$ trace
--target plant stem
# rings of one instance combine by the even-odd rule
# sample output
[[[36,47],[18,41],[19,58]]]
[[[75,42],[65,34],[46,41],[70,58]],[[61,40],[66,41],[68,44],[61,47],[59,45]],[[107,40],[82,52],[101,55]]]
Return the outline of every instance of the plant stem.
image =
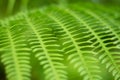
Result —
[[[20,9],[23,10],[27,10],[29,0],[21,0],[21,4]]]
[[[7,13],[7,15],[9,15],[13,13],[13,11],[16,0],[8,0]]]

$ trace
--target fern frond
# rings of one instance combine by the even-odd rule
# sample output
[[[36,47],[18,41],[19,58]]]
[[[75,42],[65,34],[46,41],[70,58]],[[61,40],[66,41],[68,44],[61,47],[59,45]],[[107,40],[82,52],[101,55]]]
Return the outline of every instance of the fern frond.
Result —
[[[101,10],[96,12],[99,14],[102,18],[105,18],[103,19],[109,22],[107,23],[109,23],[114,26],[110,26],[115,29],[116,29],[116,26],[119,30],[119,24],[120,25],[119,21],[119,17],[120,17],[119,11],[114,11],[116,10],[113,11],[112,9],[112,11],[103,7],[99,7],[97,8]],[[118,30],[113,30],[117,32]],[[104,14],[101,13],[104,12]],[[91,9],[92,9],[92,8],[91,7]]]
[[[120,77],[120,68],[118,64],[119,60],[118,59],[119,51],[120,49],[118,45],[119,45],[119,39],[120,39],[118,34],[114,31],[112,27],[109,27],[112,25],[110,25],[106,22],[103,21],[101,17],[100,19],[99,16],[98,16],[94,13],[90,11],[86,11],[82,9],[78,9],[78,11],[76,11],[76,12],[78,16],[82,21],[83,19],[85,23],[89,25],[89,29],[91,29],[91,31],[94,36],[95,37],[91,38],[91,41],[95,42],[92,44],[97,47],[94,48],[94,51],[98,53],[99,57],[99,59],[100,59],[102,63],[106,64],[106,69],[107,67],[109,71],[112,72],[115,77],[115,79],[119,79]],[[80,14],[81,13],[83,14]]]
[[[51,31],[51,29],[44,26],[42,26],[42,24],[36,24],[36,21],[33,21],[33,16],[31,19],[31,15],[27,15],[29,16],[23,14],[25,19],[26,23],[30,29],[30,36],[28,36],[28,41],[30,45],[32,50],[33,50],[33,54],[34,53],[36,58],[40,61],[40,63],[43,67],[46,79],[47,80],[66,80],[67,78],[64,64],[62,63],[63,59],[63,54],[60,50],[60,45],[58,45],[56,37],[55,37]],[[39,17],[39,22],[40,23],[41,23],[40,20],[41,21]],[[39,15],[41,14],[39,11]]]
[[[26,44],[26,41],[24,40],[24,36],[23,36],[21,31],[23,30],[19,29],[19,25],[18,27],[14,25],[17,25],[15,24],[13,25],[12,23],[11,25],[12,21],[8,22],[7,20],[3,22],[2,21],[2,25],[1,29],[2,28],[0,32],[2,35],[0,37],[0,45],[1,43],[0,47],[2,52],[3,52],[1,57],[2,59],[2,61],[5,66],[7,76],[8,80],[30,80],[30,75],[31,77],[30,73],[31,69],[30,71],[31,68],[30,63],[30,56],[29,49]]]
[[[38,9],[30,12],[22,12],[19,14],[13,17],[8,18],[4,20],[0,21],[0,50],[2,61],[3,65],[4,64],[8,80],[30,80],[30,72],[31,67],[30,62],[32,59],[30,61],[30,55],[32,54],[38,60],[44,71],[43,72],[45,75],[45,80],[68,80],[67,75],[66,65],[69,68],[67,64],[63,64],[65,59],[66,61],[66,57],[71,66],[72,65],[73,65],[83,79],[84,80],[101,80],[101,64],[99,64],[99,61],[104,64],[109,72],[113,74],[115,80],[120,80],[120,64],[119,66],[120,60],[120,31],[119,24],[120,26],[119,19],[115,21],[115,17],[116,13],[120,15],[118,11],[114,12],[114,10],[108,11],[110,10],[104,11],[108,8],[104,9],[99,6],[96,7],[91,4],[87,4],[80,7],[76,5],[56,6],[54,5],[49,7],[45,7],[39,10]],[[27,2],[25,2],[25,5],[27,5]]]
[[[74,18],[73,16],[70,16],[71,12],[65,13],[65,11],[63,10],[58,10],[58,8],[53,11],[50,12],[52,13],[47,14],[50,19],[52,20],[51,25],[48,26],[52,26],[55,32],[58,37],[59,41],[61,41],[63,47],[64,53],[68,55],[68,59],[70,62],[70,63],[74,64],[75,68],[77,68],[78,72],[84,77],[84,80],[99,80],[102,78],[99,75],[100,71],[98,65],[95,64],[98,64],[97,60],[94,56],[92,51],[89,50],[94,47],[89,45],[92,43],[89,40],[89,37],[91,37],[91,35],[88,36],[89,32],[83,27],[85,26],[81,26],[81,28],[78,27],[80,26]],[[84,39],[88,39],[88,40],[85,41]],[[89,63],[89,67],[88,65]]]
[[[100,10],[105,13],[103,15],[100,11],[94,11],[94,13],[95,13],[100,17],[103,22],[108,23],[105,25],[109,26],[110,26],[110,27],[118,40],[115,42],[113,43],[116,44],[119,46],[120,44],[120,34],[119,36],[120,32],[120,29],[119,24],[120,26],[119,22],[114,20],[114,14],[112,14],[106,13],[107,12]],[[112,15],[113,15],[113,16],[112,17]]]
[[[105,26],[107,27],[105,28],[109,28],[109,32],[111,32],[115,37],[116,38],[118,39],[117,42],[120,42],[120,36],[115,32],[117,31],[113,29],[113,25],[115,24],[111,25],[109,21],[109,24],[105,19],[101,17],[103,15],[99,16],[101,15],[96,15],[98,14],[94,12],[96,11],[93,12],[89,10],[86,10],[86,14],[87,13],[92,16],[97,20],[99,20],[99,24],[100,23]],[[113,37],[113,39],[114,39],[114,38]]]

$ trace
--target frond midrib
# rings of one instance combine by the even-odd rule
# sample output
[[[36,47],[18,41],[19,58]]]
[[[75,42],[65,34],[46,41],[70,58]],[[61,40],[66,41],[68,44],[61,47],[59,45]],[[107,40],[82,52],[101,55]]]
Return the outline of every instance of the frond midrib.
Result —
[[[116,68],[120,75],[120,70],[119,69],[115,63],[112,57],[109,53],[108,47],[107,49],[106,47],[102,40],[100,40],[99,36],[93,31],[85,21],[81,18],[79,18],[81,17],[77,15],[71,11],[69,12],[68,13],[75,17],[78,21],[82,22],[93,34],[97,39],[98,41],[102,46],[109,57],[111,59],[112,63]]]
[[[14,41],[11,34],[10,29],[9,27],[5,27],[6,29],[7,35],[9,40],[10,40],[9,44],[10,42],[11,51],[12,52],[10,52],[13,59],[14,62],[15,60],[14,65],[17,77],[18,80],[23,80],[20,70],[20,66],[18,62],[19,62],[17,58],[19,57],[17,56],[15,46]],[[6,22],[2,23],[3,26],[7,26],[9,24],[5,24],[8,22]]]
[[[39,41],[39,44],[41,44],[41,46],[47,58],[52,69],[54,73],[56,80],[61,80],[53,64],[51,59],[48,54],[49,54],[47,50],[45,45],[44,44],[43,40],[42,39],[40,34],[39,36],[37,29],[36,31],[35,27],[30,20],[28,16],[24,14],[25,19],[28,24],[31,28],[37,37]]]
[[[60,25],[70,38],[72,41],[76,49],[81,61],[82,61],[83,65],[87,72],[89,76],[90,80],[93,80],[93,78],[91,74],[91,70],[90,72],[85,62],[84,58],[83,54],[82,56],[83,51],[81,51],[76,42],[72,36],[62,23],[53,16],[49,14],[46,15],[53,20],[59,25]]]
[[[110,31],[115,35],[119,42],[120,42],[120,37],[111,27],[111,25],[108,25],[106,21],[101,18],[96,14],[92,12],[89,10],[85,10],[85,12],[96,18],[98,20],[104,25],[109,28]]]

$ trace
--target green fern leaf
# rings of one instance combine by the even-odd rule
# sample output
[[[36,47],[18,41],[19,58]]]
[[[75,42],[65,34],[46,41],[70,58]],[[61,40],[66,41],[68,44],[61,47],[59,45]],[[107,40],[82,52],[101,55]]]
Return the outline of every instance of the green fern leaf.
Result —
[[[30,55],[29,50],[31,50],[27,47],[26,42],[24,39],[24,36],[20,33],[22,33],[21,31],[23,30],[19,29],[19,25],[17,28],[16,25],[17,24],[12,24],[12,21],[8,22],[7,20],[1,23],[2,27],[0,27],[0,31],[1,29],[0,34],[1,32],[0,41],[0,46],[2,54],[1,59],[2,57],[2,61],[5,66],[7,76],[8,80],[30,80],[30,75],[31,77],[30,73],[31,69],[30,71],[31,68],[30,63]]]
[[[100,6],[96,6],[89,3],[80,7],[77,5],[79,4],[62,6],[58,6],[52,5],[54,6],[44,7],[44,8],[26,12],[22,12],[15,16],[13,16],[4,20],[0,21],[0,50],[2,63],[4,64],[8,80],[31,80],[32,75],[31,74],[31,68],[30,61],[32,61],[31,57],[29,56],[33,55],[38,60],[44,71],[38,71],[45,74],[45,80],[68,80],[67,71],[66,67],[69,68],[69,66],[65,63],[66,57],[71,66],[72,65],[73,65],[83,79],[84,80],[102,80],[102,76],[104,78],[101,74],[102,71],[101,67],[103,63],[106,67],[106,71],[107,69],[113,76],[115,80],[120,80],[120,67],[119,62],[120,64],[120,58],[119,54],[120,50],[120,36],[119,9],[117,11],[108,9],[99,5]],[[27,2],[25,2],[25,5],[27,5]],[[32,68],[36,70],[34,67]]]
[[[63,58],[63,54],[60,50],[60,46],[57,42],[57,38],[55,37],[51,31],[51,29],[44,26],[43,27],[41,22],[41,24],[34,24],[37,22],[32,20],[33,18],[33,16],[31,20],[31,15],[27,15],[29,16],[23,14],[25,19],[26,23],[30,29],[30,32],[32,32],[28,38],[28,41],[30,45],[32,50],[33,50],[33,53],[35,53],[35,57],[37,57],[40,62],[40,63],[43,67],[45,71],[44,72],[46,76],[46,80],[65,80],[67,79],[66,74],[65,67],[63,63],[62,64]],[[39,14],[40,15],[41,15],[40,11]],[[40,23],[40,20],[39,21]]]
[[[113,76],[115,76],[115,79],[119,79],[120,77],[120,68],[118,64],[119,60],[117,59],[119,54],[119,49],[120,51],[119,44],[120,41],[119,38],[120,40],[119,35],[116,31],[115,32],[112,26],[111,28],[111,25],[107,22],[105,21],[96,14],[93,12],[89,10],[82,9],[78,9],[77,12],[76,12],[79,18],[82,20],[83,18],[83,22],[84,20],[86,24],[90,25],[89,28],[94,36],[94,37],[90,39],[95,42],[94,43],[94,44],[92,45],[97,46],[93,51],[97,52],[100,60],[101,60],[101,62],[106,64],[106,69],[107,67],[109,71],[113,73]],[[79,13],[83,13],[80,15],[78,15]],[[119,28],[117,27],[116,27],[117,29]]]
[[[53,9],[55,10],[50,12],[52,13],[47,14],[50,19],[52,20],[51,25],[48,26],[52,26],[56,34],[60,40],[62,44],[64,52],[68,55],[68,61],[69,59],[70,63],[73,63],[76,68],[77,68],[79,73],[83,76],[84,76],[84,80],[96,80],[96,79],[100,80],[102,78],[99,75],[100,69],[99,71],[99,67],[95,64],[98,64],[97,59],[93,56],[93,52],[88,50],[94,47],[89,45],[92,43],[89,41],[90,34],[89,36],[85,35],[90,33],[82,26],[81,27],[81,31],[79,27],[80,26],[74,18],[74,17],[69,15],[71,15],[71,12],[65,13],[64,9],[60,11],[58,11],[59,8],[56,9]],[[89,39],[85,41],[83,39]],[[49,22],[48,24],[50,24]],[[88,65],[89,63],[89,67]],[[79,33],[80,32],[82,33]]]

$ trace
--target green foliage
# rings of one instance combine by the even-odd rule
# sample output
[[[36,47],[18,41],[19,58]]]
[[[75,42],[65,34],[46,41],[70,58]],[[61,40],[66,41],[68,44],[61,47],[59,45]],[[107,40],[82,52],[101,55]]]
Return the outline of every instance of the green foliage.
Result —
[[[15,9],[15,5],[20,7],[18,8],[22,10],[22,11],[15,15],[10,17],[6,17],[5,19],[1,19],[0,24],[0,61],[1,59],[0,68],[0,74],[6,77],[4,78],[0,78],[2,80],[120,80],[120,64],[119,66],[120,60],[120,11],[119,6],[104,6],[100,4],[88,3],[82,4],[84,3],[71,3],[73,0],[66,1],[62,0],[59,1],[59,5],[55,5],[45,6],[39,9],[34,9],[30,11],[27,9],[32,8],[32,4],[36,4],[40,1],[34,0],[33,3],[28,0],[23,0],[17,2],[14,0],[8,0],[9,2],[8,6],[4,8],[7,10],[7,14],[12,14]],[[4,70],[5,67],[5,74],[1,74]],[[45,5],[50,4],[48,0]],[[19,5],[16,5],[19,2]],[[39,5],[33,6],[35,7]],[[2,2],[6,3],[5,1]]]
[[[119,80],[120,76],[119,58],[120,44],[119,24],[118,20],[114,20],[115,15],[115,11],[114,13],[108,9],[101,6],[97,6],[95,9],[93,5],[83,7],[79,7],[79,6],[75,4],[75,6],[71,5],[67,7],[62,8],[64,7],[54,6],[49,8],[45,8],[38,10],[30,11],[32,12],[20,13],[13,17],[8,18],[2,21],[1,20],[0,35],[0,47],[2,63],[4,64],[8,80],[30,80],[31,75],[30,74],[31,70],[30,59],[32,54],[35,58],[36,57],[43,69],[43,71],[45,75],[45,80],[68,80],[67,76],[67,72],[66,67],[70,67],[64,63],[65,61],[63,60],[67,60],[70,65],[71,63],[74,67],[83,78],[83,80],[101,80],[103,79],[101,74],[102,72],[100,68],[101,63],[105,65],[106,65],[106,69],[110,72],[111,72],[115,79],[115,80]],[[104,14],[100,13],[104,11]]]

